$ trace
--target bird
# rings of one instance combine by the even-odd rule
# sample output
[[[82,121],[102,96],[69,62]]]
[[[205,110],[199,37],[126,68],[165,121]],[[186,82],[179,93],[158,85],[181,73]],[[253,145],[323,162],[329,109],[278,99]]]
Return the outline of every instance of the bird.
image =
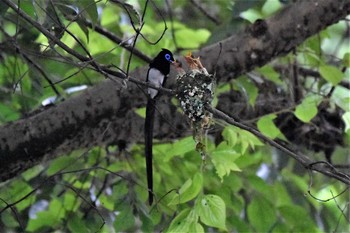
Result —
[[[147,175],[148,193],[148,200],[150,206],[153,202],[153,176],[152,161],[153,153],[152,149],[153,139],[153,131],[154,115],[155,111],[156,101],[159,96],[159,90],[148,87],[147,91],[148,97],[146,108],[146,115],[144,128],[145,144],[146,171]],[[175,59],[173,58],[173,54],[167,49],[163,48],[161,52],[155,57],[149,65],[146,82],[150,83],[157,87],[163,87],[165,84],[168,75],[170,71],[170,67],[171,63],[175,63]]]

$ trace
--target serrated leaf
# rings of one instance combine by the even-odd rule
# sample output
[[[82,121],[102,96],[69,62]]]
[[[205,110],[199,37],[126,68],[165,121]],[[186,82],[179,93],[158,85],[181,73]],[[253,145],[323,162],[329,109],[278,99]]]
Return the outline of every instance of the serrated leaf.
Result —
[[[187,202],[191,200],[197,196],[201,190],[203,186],[203,178],[202,174],[198,172],[194,175],[193,180],[189,179],[183,184],[178,193],[174,194],[173,198],[172,199],[169,203],[168,205],[174,205],[183,203]]]
[[[340,83],[344,76],[344,75],[340,70],[340,69],[334,66],[328,65],[324,65],[320,67],[319,71],[322,77],[333,85],[335,86],[336,85]]]
[[[227,127],[225,127],[222,133],[223,138],[227,141],[228,145],[232,147],[236,145],[238,137],[237,133],[234,129],[233,127],[229,126]]]
[[[302,102],[302,103],[297,106],[294,112],[294,115],[300,120],[306,123],[310,122],[317,114],[318,111],[317,106],[319,101],[317,98],[316,100],[314,96],[308,96],[310,97],[306,97]]]
[[[282,135],[281,131],[279,129],[272,120],[276,118],[276,115],[274,114],[270,114],[268,115],[263,116],[258,120],[257,125],[257,126],[260,132],[266,136],[272,139],[274,139],[280,135]]]
[[[264,145],[255,135],[250,132],[245,130],[241,130],[239,134],[242,144],[242,154],[244,154],[246,149],[248,148],[248,144],[253,150],[255,147],[256,146],[260,146]]]
[[[215,227],[223,230],[227,230],[226,227],[225,223],[226,219],[226,207],[225,203],[222,198],[216,195],[205,195],[202,199],[198,200],[195,209],[200,218],[201,222],[203,222],[205,225]]]
[[[265,198],[259,197],[255,197],[248,206],[247,213],[249,221],[253,226],[257,232],[268,232],[268,231],[273,225],[276,221],[276,214],[273,207],[271,203],[266,200]]]
[[[229,175],[231,171],[241,171],[240,169],[234,162],[237,158],[241,156],[242,155],[238,153],[234,150],[227,148],[217,148],[217,149],[211,152],[211,158],[216,170],[216,171],[222,182],[225,175]]]

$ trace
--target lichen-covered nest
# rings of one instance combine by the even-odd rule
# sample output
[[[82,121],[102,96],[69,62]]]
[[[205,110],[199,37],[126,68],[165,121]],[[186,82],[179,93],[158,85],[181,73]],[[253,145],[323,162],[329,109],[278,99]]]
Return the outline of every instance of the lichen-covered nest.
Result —
[[[211,104],[213,97],[214,93],[213,92],[215,80],[213,75],[209,74],[205,68],[202,65],[199,58],[193,58],[191,54],[184,57],[190,69],[186,72],[180,67],[178,67],[177,85],[176,92],[182,109],[187,117],[194,123],[199,123],[207,120],[204,118],[209,115],[205,109],[205,104]]]

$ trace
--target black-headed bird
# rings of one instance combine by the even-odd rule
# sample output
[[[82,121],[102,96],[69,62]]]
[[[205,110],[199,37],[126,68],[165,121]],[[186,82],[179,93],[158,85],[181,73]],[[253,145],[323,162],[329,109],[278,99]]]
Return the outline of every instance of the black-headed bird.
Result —
[[[153,128],[156,100],[159,94],[159,90],[149,87],[147,91],[148,95],[148,99],[146,109],[146,115],[144,131],[145,131],[145,149],[146,165],[147,175],[148,191],[149,195],[148,200],[151,206],[153,202],[153,177],[152,160],[153,154],[152,150],[153,138]],[[153,60],[150,64],[148,69],[146,81],[151,84],[157,87],[161,87],[165,84],[167,76],[170,71],[170,64],[175,61],[171,52],[167,49],[163,49]]]

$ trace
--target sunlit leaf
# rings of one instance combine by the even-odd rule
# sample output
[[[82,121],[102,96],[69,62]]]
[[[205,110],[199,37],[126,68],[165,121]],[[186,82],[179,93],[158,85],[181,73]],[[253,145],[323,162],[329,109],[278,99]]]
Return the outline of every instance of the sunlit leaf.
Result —
[[[297,106],[294,112],[294,115],[299,119],[304,122],[309,122],[316,116],[318,111],[317,107],[320,101],[318,97],[315,98],[315,96],[308,96],[310,97],[306,97],[302,102],[302,103]]]
[[[217,149],[211,152],[211,157],[217,173],[221,180],[222,182],[225,175],[229,175],[231,171],[241,171],[239,167],[234,162],[237,158],[241,156],[241,154],[232,149],[227,146],[220,146],[221,145],[225,145],[225,143],[222,143]]]
[[[175,217],[175,218],[171,223],[169,229],[168,228],[167,232],[177,232],[181,233],[186,232],[192,232],[189,230],[197,229],[201,231],[201,229],[198,225],[198,215],[192,209],[192,211],[188,208],[184,210],[179,214]]]
[[[237,132],[235,131],[234,127],[228,126],[227,127],[226,126],[222,132],[222,135],[225,141],[227,141],[228,145],[232,147],[236,145],[238,138]]]
[[[200,221],[209,226],[216,227],[223,230],[227,230],[225,222],[226,222],[226,207],[225,203],[222,199],[222,198],[216,195],[204,195],[201,200],[197,200],[197,203],[195,209],[200,218]]]
[[[167,155],[163,157],[166,162],[175,156],[182,156],[182,157],[187,153],[191,151],[195,150],[195,142],[193,138],[194,137],[186,137],[184,138],[179,140],[172,144],[171,149],[168,149],[165,154]]]
[[[202,188],[203,184],[203,177],[201,173],[196,173],[193,178],[193,181],[192,179],[188,179],[180,189],[178,193],[176,193],[168,205],[174,205],[184,203],[196,197]]]
[[[58,172],[72,164],[76,159],[74,157],[68,156],[62,156],[52,161],[49,167],[46,172],[47,172],[47,175],[52,175]]]
[[[283,83],[281,79],[280,78],[280,74],[274,70],[272,66],[270,65],[266,65],[262,67],[257,69],[258,72],[262,74],[265,78],[279,85]]]
[[[321,65],[319,70],[322,77],[333,85],[335,86],[336,85],[341,82],[342,78],[343,80],[344,75],[340,70],[340,69],[334,66],[328,65],[323,65],[322,67]]]
[[[276,115],[272,114],[267,115],[263,116],[258,120],[257,125],[257,126],[260,132],[266,136],[272,139],[274,139],[279,136],[283,136],[281,132],[278,127],[277,127],[273,121],[276,117]]]

